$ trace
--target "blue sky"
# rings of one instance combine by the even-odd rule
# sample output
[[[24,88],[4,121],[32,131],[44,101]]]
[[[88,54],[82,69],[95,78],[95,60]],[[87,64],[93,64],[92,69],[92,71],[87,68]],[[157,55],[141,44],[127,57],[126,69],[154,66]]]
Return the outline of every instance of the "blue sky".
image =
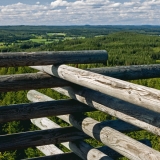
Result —
[[[83,25],[87,24],[94,25],[142,25],[146,24],[155,25],[160,25],[160,0],[4,0],[0,2],[0,25]]]

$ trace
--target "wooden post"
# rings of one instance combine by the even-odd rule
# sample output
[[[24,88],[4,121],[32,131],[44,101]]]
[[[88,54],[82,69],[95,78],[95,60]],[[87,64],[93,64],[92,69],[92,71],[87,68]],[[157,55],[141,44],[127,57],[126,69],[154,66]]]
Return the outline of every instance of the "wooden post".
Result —
[[[91,50],[85,51],[56,51],[48,52],[50,51],[38,52],[18,52],[0,53],[0,67],[9,67],[20,66],[41,65],[60,64],[72,64],[96,63],[106,63],[108,56],[107,52],[104,50]]]
[[[88,117],[87,118],[79,114],[75,114],[77,115],[69,115],[69,122],[77,128],[83,131],[90,136],[97,139],[98,140],[102,141],[102,142],[118,152],[132,160],[142,159],[151,160],[153,155],[154,157],[153,159],[160,156],[160,154],[159,152],[152,149],[120,133],[112,128],[104,126],[102,128],[102,125],[98,122]],[[40,124],[41,126],[41,123],[37,123]],[[117,143],[116,145],[114,144]]]
[[[67,86],[71,84],[72,83],[67,82],[67,81],[57,78],[53,76],[51,76],[42,72],[43,73],[36,73],[20,74],[6,75],[0,76],[0,92],[18,91],[21,90],[37,89],[48,88],[54,87]]]
[[[141,128],[148,131],[160,136],[160,114],[135,105],[115,98],[101,93],[96,91],[91,90],[83,87],[77,86],[73,86],[75,87],[51,88],[56,91],[69,97],[79,101],[92,107],[96,108],[96,109],[116,117],[128,123],[132,124]]]
[[[0,138],[0,152],[10,150],[20,149],[30,147],[43,145],[50,144],[57,144],[63,142],[72,141],[80,139],[85,139],[89,137],[89,136],[78,130],[73,127],[67,127],[63,128],[59,128],[46,130],[40,131],[36,131],[20,133],[8,135],[1,135]]]
[[[34,68],[42,71],[55,76],[66,80],[79,85],[92,89],[111,96],[118,98],[123,100],[143,107],[154,111],[160,113],[160,91],[155,89],[135,84],[127,82],[117,79],[95,73],[72,67],[64,65],[60,65],[56,66],[51,65],[49,66],[36,66],[32,68]]]
[[[74,100],[60,100],[56,101],[41,102],[33,103],[19,104],[7,106],[1,106],[0,109],[0,122],[5,122],[17,120],[23,120],[27,119],[36,118],[47,116],[51,116],[67,114],[78,112],[83,112],[94,111],[95,109],[86,105],[81,103]]]

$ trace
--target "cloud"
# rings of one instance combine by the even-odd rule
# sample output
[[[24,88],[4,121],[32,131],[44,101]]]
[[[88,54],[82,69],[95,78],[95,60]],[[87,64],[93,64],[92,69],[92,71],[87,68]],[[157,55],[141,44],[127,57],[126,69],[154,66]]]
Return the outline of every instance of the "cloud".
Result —
[[[41,3],[39,1],[35,3],[38,5]]]
[[[132,25],[139,24],[137,25],[143,24],[147,24],[160,25],[160,0],[145,0],[125,1],[115,0],[117,1],[111,0],[78,0],[74,1],[62,0],[56,0],[48,4],[42,4],[37,1],[35,5],[31,5],[22,3],[11,4],[11,5],[0,6],[0,25],[19,25],[23,24],[34,25],[70,25],[77,24],[75,25],[92,24],[96,25],[103,24],[125,24],[134,24]]]
[[[58,7],[59,6],[67,6],[68,4],[68,2],[66,1],[61,0],[57,0],[53,2],[51,2],[51,6],[54,8]]]

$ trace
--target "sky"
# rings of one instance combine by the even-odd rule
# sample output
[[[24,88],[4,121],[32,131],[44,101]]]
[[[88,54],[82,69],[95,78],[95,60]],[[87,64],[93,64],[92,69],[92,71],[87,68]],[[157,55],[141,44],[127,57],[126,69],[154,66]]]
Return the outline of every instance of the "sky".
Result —
[[[0,0],[0,26],[5,25],[55,25],[53,26],[62,25],[87,25],[85,24],[92,25],[160,25],[160,0]]]

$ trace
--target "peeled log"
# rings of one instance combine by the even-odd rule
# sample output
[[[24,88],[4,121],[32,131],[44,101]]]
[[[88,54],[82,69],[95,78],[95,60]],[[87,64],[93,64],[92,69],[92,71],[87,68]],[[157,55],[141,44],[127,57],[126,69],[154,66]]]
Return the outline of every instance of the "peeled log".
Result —
[[[72,141],[74,142],[70,142],[60,143],[64,146],[70,150],[71,150],[80,157],[85,160],[86,160],[88,156],[88,160],[98,160],[102,158],[105,160],[112,160],[111,158],[106,155],[106,153],[102,153],[102,152],[98,150],[93,148],[93,147],[88,144],[84,142],[79,140],[78,142]],[[31,122],[38,127],[43,130],[46,129],[54,128],[58,128],[61,126],[58,126],[58,125],[47,118],[40,118],[36,119],[32,119]],[[68,117],[69,119],[69,114]]]
[[[59,78],[46,74],[42,72],[43,73],[34,73],[22,74],[10,75],[6,75],[0,76],[0,92],[17,91],[21,90],[38,89],[46,88],[59,87],[72,85],[73,84],[69,82]],[[125,80],[143,79],[148,78],[155,78],[160,77],[160,67],[159,63],[154,65],[140,65],[111,67],[91,68],[86,70],[93,72],[112,77]]]
[[[74,87],[53,88],[53,90],[70,97],[81,102],[99,110],[106,113],[116,117],[126,122],[134,125],[148,131],[160,136],[160,114],[135,105],[121,100],[115,98],[101,93],[96,91],[91,90],[86,88],[75,85]]]
[[[27,66],[34,65],[32,66],[41,65],[62,64],[76,64],[95,63],[106,63],[108,56],[107,52],[104,50],[84,50],[82,51],[54,51],[48,52],[50,51],[38,52],[16,52],[0,53],[0,67],[6,67],[23,66]]]
[[[117,130],[121,132],[129,132],[138,130],[142,130],[140,128],[125,122],[120,120],[108,120],[100,123],[102,128],[103,127],[108,126]],[[27,97],[30,101],[35,102],[50,101],[52,100],[53,102],[53,99],[41,93],[34,90],[30,90],[27,94]],[[33,124],[34,123],[37,126],[42,129],[50,129],[45,127],[49,126],[44,124],[48,122],[50,127],[52,126],[50,122],[51,121],[47,121],[49,120],[38,118],[40,119],[35,119],[31,120]],[[69,115],[59,115],[61,116],[56,116],[59,118],[70,124],[71,124],[69,119]],[[87,120],[87,117],[86,118]],[[54,125],[55,127],[55,124]]]
[[[111,128],[107,126],[105,126],[105,127],[98,122],[88,117],[89,118],[84,118],[82,115],[78,114],[76,115],[70,115],[69,118],[70,123],[79,129],[83,131],[91,136],[96,139],[101,141],[102,139],[100,138],[104,136],[104,142],[103,140],[102,142],[105,144],[116,151],[132,160],[138,160],[142,159],[151,160],[152,156],[155,157],[152,159],[158,160],[158,158],[156,158],[160,156],[160,154],[159,152],[152,149],[126,136]],[[105,137],[104,135],[105,135],[110,136],[113,137],[110,139]],[[109,140],[109,143],[108,145],[107,144],[108,142],[106,142]],[[102,130],[105,129],[105,130],[103,133]],[[115,134],[113,134],[117,132],[119,133]],[[119,145],[117,145],[113,144],[115,143]],[[41,96],[42,100],[43,99],[42,96]],[[102,134],[100,133],[105,134],[103,135],[101,135]],[[149,157],[148,155],[149,152]]]
[[[75,115],[75,116],[73,115],[67,116],[69,119],[70,123],[82,130],[84,131],[83,128],[84,126],[85,127],[90,124],[95,123],[97,123],[95,129],[91,131],[97,130],[97,132],[102,128],[107,127],[109,126],[109,122],[107,125],[107,121],[105,122],[99,123],[91,118],[83,116],[79,114]],[[35,101],[47,100],[51,100],[52,99],[47,96],[42,96],[44,95],[40,93],[40,94],[36,91],[30,91],[28,94],[28,98],[31,97],[32,97],[31,99]],[[37,118],[36,120],[32,120],[32,121],[34,124],[42,129],[46,129],[46,126],[49,126],[44,124],[44,127],[42,124],[44,123],[40,122],[37,123]],[[77,145],[73,144],[71,146],[75,149],[76,145],[78,148],[78,145],[83,146],[83,142],[82,144],[78,142]],[[50,127],[54,127],[51,125],[55,125],[50,121],[49,123]],[[42,97],[40,99],[36,99],[36,97],[40,97],[38,96]],[[121,128],[123,128],[123,125],[120,125]],[[39,119],[39,121],[40,121],[44,119]],[[34,95],[34,97],[31,96]],[[83,150],[81,149],[80,149],[81,151]],[[107,148],[106,151],[107,153]],[[32,94],[33,93],[35,94]],[[82,125],[83,123],[83,126]],[[112,128],[112,125],[111,126]]]
[[[95,148],[92,147],[88,144],[87,143],[80,140],[77,141],[71,142],[60,143],[63,145],[74,152],[75,153],[80,157],[85,160],[87,159],[90,160],[97,160],[103,157],[103,159],[105,158],[109,158],[105,155],[110,155],[108,156],[114,159],[116,159],[123,156],[121,155],[115,151],[110,148],[106,146]],[[38,127],[43,130],[46,129],[61,127],[57,125],[57,124],[45,117],[46,118],[31,119],[32,123]],[[110,121],[102,122],[100,123],[105,126],[110,126],[115,128],[115,124],[114,126],[113,123],[118,125],[121,124],[119,120],[114,120]],[[142,140],[141,142],[151,147],[151,144],[149,140]],[[126,130],[129,127],[120,125],[121,126],[115,129],[123,128],[127,127]],[[110,122],[113,122],[111,126]],[[123,131],[125,130],[121,129],[119,130]],[[101,151],[105,154],[103,154],[99,151]],[[68,118],[69,120],[69,116],[68,114]],[[125,121],[123,124],[125,125]],[[105,123],[107,124],[104,124]]]
[[[92,89],[111,96],[118,98],[123,100],[143,107],[154,111],[160,113],[160,91],[155,89],[135,84],[127,82],[121,80],[91,72],[76,68],[64,65],[60,65],[56,66],[51,65],[49,66],[36,66],[32,68],[34,68],[47,73],[66,80],[79,85]]]
[[[76,114],[74,115],[70,115],[69,119],[70,119],[71,124],[75,127],[81,130],[85,133],[91,137],[92,137],[106,145],[119,153],[123,155],[131,160],[158,160],[160,157],[160,152],[157,151],[135,140],[121,133],[110,127],[101,127],[99,122],[90,118],[84,119],[84,117],[80,115]]]

